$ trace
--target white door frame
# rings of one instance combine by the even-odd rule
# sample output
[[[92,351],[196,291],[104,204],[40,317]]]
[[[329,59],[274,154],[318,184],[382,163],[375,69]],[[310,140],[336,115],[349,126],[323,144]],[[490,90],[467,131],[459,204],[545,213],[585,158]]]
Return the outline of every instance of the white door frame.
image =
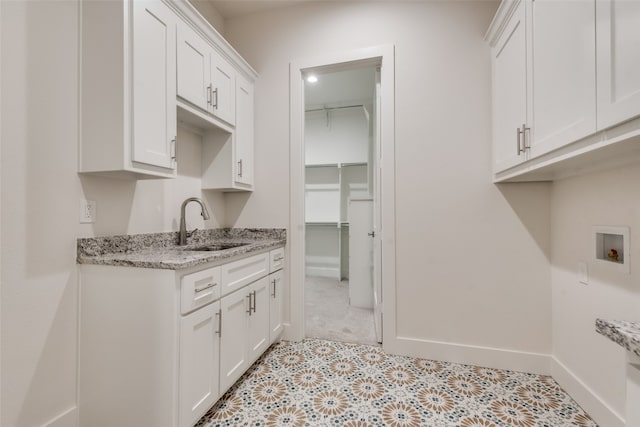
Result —
[[[336,70],[377,63],[381,68],[381,119],[380,152],[378,156],[382,170],[380,183],[382,231],[381,235],[382,263],[383,325],[384,349],[396,348],[396,303],[395,286],[396,282],[395,225],[395,87],[394,45],[390,44],[342,52],[332,53],[322,56],[294,61],[290,62],[290,218],[288,242],[289,246],[289,297],[290,319],[285,331],[285,339],[299,341],[305,338],[304,315],[305,250],[305,203],[304,193],[305,171],[304,122],[304,86],[303,75],[306,70]]]

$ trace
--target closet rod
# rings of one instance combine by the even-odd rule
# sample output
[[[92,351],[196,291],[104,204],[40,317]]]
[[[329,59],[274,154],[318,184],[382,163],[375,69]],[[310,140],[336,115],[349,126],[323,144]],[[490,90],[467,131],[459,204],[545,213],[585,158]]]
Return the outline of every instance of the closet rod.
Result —
[[[326,107],[314,109],[305,110],[305,112],[313,112],[331,110],[343,109],[354,108],[359,108],[364,107],[363,103],[358,105],[354,105],[335,107]]]

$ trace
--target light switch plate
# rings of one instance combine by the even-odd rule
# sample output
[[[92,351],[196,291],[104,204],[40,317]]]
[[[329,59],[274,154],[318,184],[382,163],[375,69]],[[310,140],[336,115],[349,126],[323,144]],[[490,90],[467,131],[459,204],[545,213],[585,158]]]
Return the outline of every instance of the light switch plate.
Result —
[[[96,201],[87,200],[81,199],[80,202],[80,210],[79,215],[80,223],[96,223],[97,205]]]
[[[588,266],[586,262],[578,262],[578,281],[583,284],[588,285],[589,278],[588,275]]]

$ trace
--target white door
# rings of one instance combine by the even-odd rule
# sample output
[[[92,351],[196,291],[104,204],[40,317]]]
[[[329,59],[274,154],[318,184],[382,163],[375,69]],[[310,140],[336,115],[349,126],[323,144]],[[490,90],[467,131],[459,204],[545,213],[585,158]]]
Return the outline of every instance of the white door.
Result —
[[[135,1],[133,5],[133,107],[132,127],[133,149],[132,161],[167,168],[174,168],[174,154],[177,131],[176,88],[176,16],[162,1]]]
[[[238,76],[236,80],[236,87],[235,91],[237,115],[236,116],[236,129],[234,137],[234,157],[235,161],[234,170],[234,182],[250,186],[253,185],[253,166],[254,144],[254,99],[253,84],[245,79]]]
[[[269,345],[269,310],[270,306],[269,295],[269,279],[268,276],[257,281],[248,287],[252,300],[252,311],[249,317],[249,357],[250,363],[255,360],[266,350]]]
[[[211,59],[211,66],[212,74],[211,74],[213,89],[212,104],[210,111],[217,117],[233,125],[235,124],[235,72],[232,66],[216,51],[212,50]]]
[[[531,51],[529,71],[533,78],[529,82],[529,104],[533,113],[528,122],[531,128],[530,143],[531,148],[530,157],[531,159],[596,132],[596,115],[595,30],[595,0],[583,0],[581,1],[534,1],[527,3],[531,9],[530,29]]]
[[[518,131],[526,122],[527,115],[526,108],[527,99],[526,62],[525,0],[521,0],[500,38],[492,50],[493,60],[493,146],[494,172],[501,172],[520,163],[525,160],[525,154],[518,149]]]
[[[180,427],[191,427],[215,402],[219,396],[219,362],[220,342],[218,334],[220,302],[215,302],[181,318],[180,325],[180,338],[179,381],[180,385],[179,410]]]
[[[184,23],[179,23],[177,35],[177,95],[204,110],[208,110],[211,100],[211,73],[210,66],[211,60],[210,56],[212,50],[209,44],[192,29]]]
[[[221,299],[220,338],[220,392],[223,393],[239,378],[249,365],[248,358],[248,311],[249,305],[247,289],[241,289]]]
[[[282,323],[283,313],[282,314],[283,306],[283,270],[279,270],[269,275],[269,293],[270,291],[269,299],[270,303],[269,316],[269,323],[270,327],[269,332],[269,342],[273,343],[282,331],[283,327]]]
[[[381,106],[380,75],[380,69],[376,69],[376,80],[374,110],[373,116],[374,120],[373,128],[374,146],[373,164],[369,166],[374,168],[372,188],[373,200],[373,206],[372,217],[374,237],[373,238],[373,278],[374,322],[377,341],[381,343],[383,339],[382,328],[382,276],[381,272],[382,258],[382,237],[381,206],[381,167],[382,163],[381,158],[380,135],[381,123],[380,104]]]
[[[348,214],[349,226],[349,299],[350,305],[362,308],[374,308],[373,287],[373,241],[372,237],[373,225],[373,200],[369,198],[367,199],[351,199],[349,202]]]
[[[639,115],[640,109],[640,1],[616,0],[598,0],[596,3],[597,83],[598,114],[597,127],[601,130]]]

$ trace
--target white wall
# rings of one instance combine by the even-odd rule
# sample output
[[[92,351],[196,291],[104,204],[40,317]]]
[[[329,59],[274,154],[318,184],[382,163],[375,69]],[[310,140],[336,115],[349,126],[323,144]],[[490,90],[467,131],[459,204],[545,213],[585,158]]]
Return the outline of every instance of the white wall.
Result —
[[[177,180],[125,181],[77,175],[78,113],[78,16],[77,3],[72,1],[46,1],[4,2],[0,3],[2,32],[1,107],[1,230],[2,286],[0,299],[2,360],[0,425],[8,427],[30,427],[48,424],[57,427],[75,426],[77,299],[78,286],[75,259],[75,239],[82,236],[169,231],[178,229],[180,203],[188,196],[199,196],[200,148],[198,136],[180,129],[178,137],[179,175]],[[82,197],[96,200],[98,221],[91,225],[79,225],[79,201]],[[206,198],[213,215],[206,227],[224,225],[224,196],[210,193]],[[205,226],[195,205],[188,209],[187,224],[189,228]]]
[[[602,426],[616,426],[615,414],[625,417],[625,352],[623,348],[595,332],[595,318],[633,320],[640,318],[640,220],[640,170],[636,165],[620,170],[563,180],[553,184],[551,217],[552,229],[553,354],[559,365],[554,366],[554,374],[568,391],[575,395],[579,402]],[[625,225],[630,227],[630,274],[616,272],[608,265],[594,260],[593,225]],[[588,262],[589,285],[578,283],[577,266],[578,261]],[[596,396],[589,396],[579,380]],[[602,404],[609,406],[613,413],[609,413]]]
[[[188,0],[200,13],[204,18],[208,20],[211,24],[218,32],[224,36],[225,24],[224,18],[214,6],[207,0]]]
[[[405,345],[397,351],[441,358],[460,359],[488,364],[524,363],[513,367],[549,371],[547,355],[551,351],[549,241],[549,185],[494,186],[491,182],[490,147],[490,54],[483,36],[497,6],[496,2],[435,2],[380,3],[321,2],[225,21],[227,38],[260,74],[256,89],[256,162],[256,195],[242,202],[245,208],[233,221],[238,226],[284,226],[288,225],[289,61],[386,43],[395,43],[396,170],[397,334]],[[485,352],[479,346],[512,351],[516,353]],[[240,202],[227,198],[228,210]]]
[[[325,111],[310,111],[305,114],[305,152],[306,164],[355,163],[367,163],[369,156],[369,121],[363,108],[351,108],[347,109],[332,109]]]

